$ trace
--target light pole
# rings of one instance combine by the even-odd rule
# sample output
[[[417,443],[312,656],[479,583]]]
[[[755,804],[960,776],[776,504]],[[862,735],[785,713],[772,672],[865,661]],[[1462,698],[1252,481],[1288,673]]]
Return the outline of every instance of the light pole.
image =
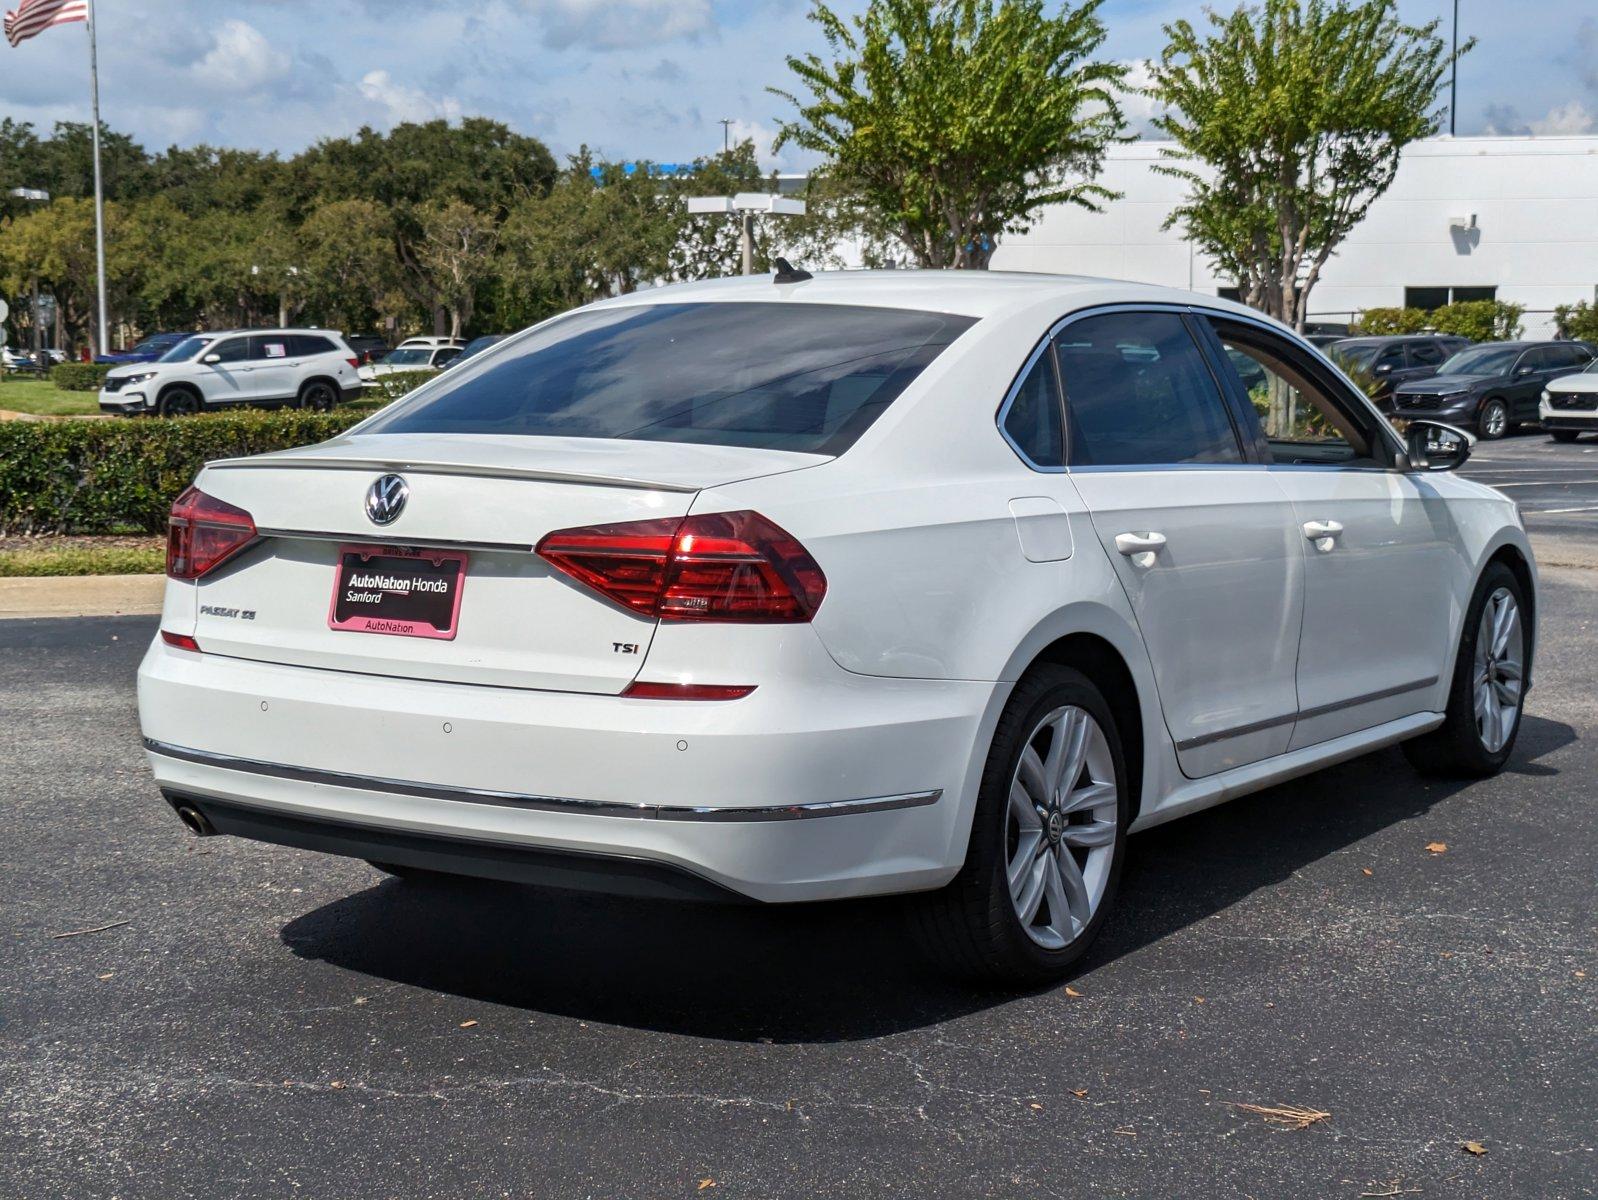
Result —
[[[739,214],[741,221],[742,274],[753,275],[753,248],[754,216],[759,213],[775,216],[803,216],[806,212],[806,202],[767,193],[740,193],[730,197],[689,197],[687,201],[688,212],[693,215],[714,214]]]
[[[734,123],[733,119],[720,119],[718,123],[722,124],[724,131],[724,154],[730,152],[730,127]]]
[[[1453,20],[1452,45],[1453,59],[1451,63],[1450,94],[1450,137],[1455,136],[1457,127],[1457,83],[1459,0],[1453,0]]]
[[[36,365],[40,363],[42,348],[41,338],[42,332],[41,309],[38,275],[36,270],[31,278],[31,314],[30,318],[33,358]],[[17,187],[9,190],[8,196],[33,203],[47,203],[50,198],[50,192],[40,189]]]

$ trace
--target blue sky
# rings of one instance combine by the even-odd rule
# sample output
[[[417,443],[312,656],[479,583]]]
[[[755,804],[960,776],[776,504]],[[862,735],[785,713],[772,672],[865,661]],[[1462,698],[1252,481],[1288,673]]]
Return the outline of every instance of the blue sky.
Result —
[[[676,160],[712,151],[722,143],[721,117],[735,120],[734,135],[755,136],[763,154],[784,104],[763,88],[787,83],[784,53],[820,47],[807,0],[494,0],[469,5],[435,0],[100,0],[102,112],[109,125],[131,132],[150,148],[203,142],[294,151],[320,138],[405,120],[484,113],[545,141],[560,155],[588,143],[608,157]],[[1598,7],[1590,0],[1462,0],[1461,31],[1482,41],[1460,68],[1460,133],[1598,133]],[[87,51],[81,26],[52,30],[14,50],[0,41],[0,114],[40,124],[87,117]],[[1171,0],[1108,0],[1101,12],[1111,32],[1105,53],[1130,63],[1159,53],[1162,24],[1200,8]],[[1406,19],[1447,18],[1449,3],[1400,1]],[[840,10],[859,10],[865,0],[842,0]],[[801,165],[767,156],[768,166]]]

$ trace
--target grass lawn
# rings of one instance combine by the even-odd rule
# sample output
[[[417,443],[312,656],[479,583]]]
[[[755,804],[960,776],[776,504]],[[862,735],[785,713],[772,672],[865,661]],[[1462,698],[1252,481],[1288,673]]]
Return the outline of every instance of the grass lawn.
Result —
[[[14,577],[143,574],[160,574],[165,568],[165,539],[150,536],[108,537],[53,537],[0,539],[0,578]]]
[[[47,380],[18,379],[7,377],[0,380],[0,409],[42,415],[77,415],[98,413],[98,392],[72,392],[60,390]]]

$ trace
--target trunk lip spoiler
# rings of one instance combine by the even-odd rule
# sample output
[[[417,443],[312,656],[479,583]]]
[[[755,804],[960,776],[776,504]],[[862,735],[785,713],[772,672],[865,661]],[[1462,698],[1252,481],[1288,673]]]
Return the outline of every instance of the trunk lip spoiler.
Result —
[[[703,490],[703,485],[664,482],[628,476],[597,474],[552,469],[443,462],[313,456],[290,457],[262,456],[217,460],[206,464],[208,469],[310,469],[443,475],[586,484],[594,486],[688,494],[695,494]]]

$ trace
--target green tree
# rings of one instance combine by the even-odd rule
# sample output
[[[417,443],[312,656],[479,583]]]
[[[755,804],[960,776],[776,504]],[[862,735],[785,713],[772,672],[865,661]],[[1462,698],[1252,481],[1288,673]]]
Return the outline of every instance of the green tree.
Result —
[[[35,274],[44,290],[55,296],[66,342],[70,345],[92,344],[96,289],[93,201],[65,196],[18,218],[0,230],[0,288],[7,295],[19,294]],[[119,247],[124,225],[122,206],[108,202],[105,213],[108,261],[118,266],[108,271],[108,309],[114,314],[126,310],[135,281],[110,250]]]
[[[436,204],[422,215],[422,234],[417,244],[415,254],[417,265],[429,282],[437,304],[448,313],[450,337],[460,337],[471,320],[475,310],[477,291],[492,270],[500,230],[492,217],[459,200],[448,200]]]
[[[787,64],[809,94],[803,101],[786,91],[770,89],[796,106],[798,118],[781,124],[776,146],[790,143],[826,156],[830,178],[861,199],[922,267],[986,268],[1000,234],[1024,231],[1039,206],[1065,202],[1091,208],[1114,195],[1095,183],[1107,145],[1120,139],[1123,121],[1115,95],[1126,74],[1123,66],[1094,58],[1106,36],[1094,0],[1047,15],[1044,0],[872,0],[864,15],[848,21],[817,0],[811,15],[828,42],[830,62],[815,54],[788,57]]]
[[[398,275],[398,265],[393,252],[389,214],[369,199],[328,202],[313,209],[296,231],[308,310],[321,324],[347,332],[375,328],[390,318],[400,319],[406,306]]]
[[[1555,323],[1560,337],[1577,339],[1598,343],[1598,306],[1581,301],[1574,304],[1556,306],[1554,313]]]
[[[554,160],[542,142],[513,133],[506,125],[483,118],[467,118],[455,126],[442,120],[396,126],[386,134],[365,127],[352,137],[327,140],[299,155],[292,166],[297,191],[318,202],[355,199],[371,200],[388,212],[394,253],[400,269],[399,280],[415,308],[430,314],[435,330],[441,334],[449,313],[439,300],[437,282],[421,255],[426,220],[451,201],[459,201],[498,225],[519,201],[547,192],[557,174]]]
[[[1225,273],[1236,280],[1246,303],[1303,329],[1309,296],[1329,258],[1393,180],[1403,146],[1440,130],[1439,89],[1454,59],[1436,33],[1437,21],[1416,27],[1399,21],[1395,0],[1265,0],[1261,6],[1208,14],[1209,32],[1203,36],[1185,19],[1166,27],[1168,42],[1146,91],[1166,109],[1153,123],[1178,144],[1161,170],[1188,183],[1188,196],[1169,217]]]

